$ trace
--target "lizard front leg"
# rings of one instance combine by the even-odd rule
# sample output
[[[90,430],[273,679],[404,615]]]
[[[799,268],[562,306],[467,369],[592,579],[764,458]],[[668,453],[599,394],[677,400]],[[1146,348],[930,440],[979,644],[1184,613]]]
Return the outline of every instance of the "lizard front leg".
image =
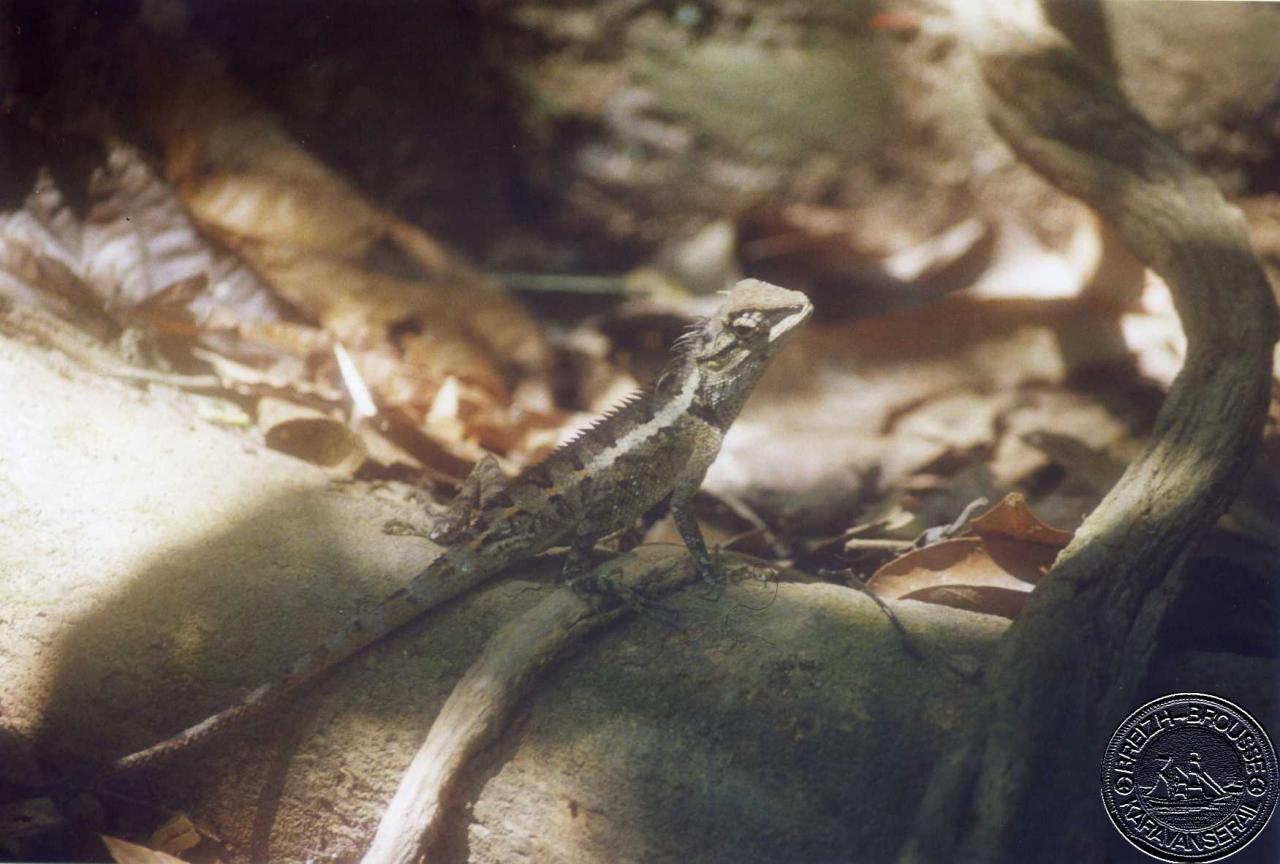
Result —
[[[699,577],[705,582],[712,585],[718,585],[724,582],[724,575],[721,571],[716,560],[709,551],[700,528],[692,513],[692,499],[697,490],[696,486],[681,485],[674,490],[671,497],[671,510],[674,521],[684,543],[692,558]]]

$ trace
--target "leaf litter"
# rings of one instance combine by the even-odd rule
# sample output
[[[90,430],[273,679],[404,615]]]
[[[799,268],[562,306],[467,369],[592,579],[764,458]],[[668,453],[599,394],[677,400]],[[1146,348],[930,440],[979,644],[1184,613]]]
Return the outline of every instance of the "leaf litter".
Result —
[[[1050,251],[1018,226],[963,220],[929,240],[895,249],[866,239],[852,214],[816,207],[765,209],[713,224],[690,240],[666,242],[650,265],[619,277],[564,276],[539,286],[621,285],[620,298],[564,320],[541,319],[470,263],[368,199],[291,137],[267,109],[202,60],[146,57],[143,116],[161,147],[154,155],[110,136],[94,142],[102,155],[84,190],[65,187],[66,172],[42,170],[22,208],[0,213],[0,298],[41,307],[58,319],[37,337],[120,378],[203,394],[199,417],[255,431],[267,445],[345,477],[405,480],[456,489],[474,464],[494,452],[507,474],[531,463],[641,383],[652,381],[679,329],[717,303],[711,292],[743,271],[811,291],[820,315],[780,357],[728,438],[699,499],[698,514],[710,543],[814,572],[845,573],[883,600],[912,600],[1014,619],[1086,515],[1110,489],[1136,452],[1186,349],[1164,286],[1148,276],[1137,305],[1121,309],[1085,301],[1091,220],[1081,220],[1067,254]],[[1274,404],[1260,462],[1222,527],[1253,543],[1275,545],[1280,534],[1280,412]],[[117,861],[173,861],[199,837],[187,822],[160,830],[142,847],[103,837]],[[31,318],[0,309],[0,330],[37,332]],[[644,538],[680,543],[671,519],[659,519]],[[958,518],[982,498],[1000,502],[973,519]]]

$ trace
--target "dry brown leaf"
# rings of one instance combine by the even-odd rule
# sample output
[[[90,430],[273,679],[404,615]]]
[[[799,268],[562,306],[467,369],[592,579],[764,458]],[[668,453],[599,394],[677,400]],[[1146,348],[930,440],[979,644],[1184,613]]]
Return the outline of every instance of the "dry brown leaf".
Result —
[[[320,331],[285,319],[291,313],[244,262],[200,233],[171,187],[136,149],[115,140],[104,144],[105,161],[89,177],[89,207],[83,218],[70,206],[54,179],[45,171],[21,210],[0,215],[0,265],[11,277],[0,286],[93,329],[102,339],[115,334],[123,326],[142,322],[153,335],[195,340],[249,362],[271,364],[277,379],[286,374],[298,382],[304,370],[300,359],[329,351],[332,339]]]
[[[973,519],[970,524],[975,533],[985,541],[1010,540],[1048,546],[1056,551],[1064,548],[1072,540],[1072,533],[1053,528],[1040,521],[1030,509],[1023,495],[1013,492],[993,507]]]
[[[383,411],[376,421],[377,432],[395,447],[407,453],[423,465],[428,475],[435,479],[443,479],[455,486],[461,483],[470,473],[474,466],[485,454],[481,452],[466,454],[456,452],[459,448],[423,433],[420,424],[405,416],[396,409]]]
[[[98,834],[108,850],[116,864],[186,864],[183,860],[172,855],[118,838],[103,834]]]
[[[152,52],[141,58],[143,118],[164,148],[167,173],[197,221],[243,255],[289,301],[341,339],[381,403],[422,424],[439,390],[451,376],[469,387],[460,415],[462,436],[484,435],[486,444],[510,446],[521,437],[518,426],[495,431],[490,408],[508,408],[517,392],[528,419],[551,408],[545,381],[547,352],[540,332],[519,303],[427,235],[376,206],[297,143],[270,112],[235,85],[210,62]],[[468,414],[484,414],[490,422],[478,431],[465,427]],[[542,388],[515,387],[532,379],[543,383]]]
[[[148,847],[173,855],[178,854],[194,847],[200,843],[202,838],[197,828],[186,815],[179,812],[154,831],[148,839]]]
[[[1029,595],[1027,591],[991,586],[935,586],[922,589],[903,598],[1013,619],[1021,612]]]
[[[1022,607],[1013,594],[1026,594],[1047,571],[1060,551],[1070,542],[1072,535],[1045,525],[1034,516],[1021,495],[1012,494],[970,523],[977,536],[952,539],[914,550],[881,566],[866,584],[879,596],[891,599],[914,599],[1010,617]]]
[[[873,537],[903,540],[910,540],[919,535],[925,526],[921,525],[919,515],[906,508],[900,499],[890,499],[881,504],[867,520],[848,529],[843,536],[847,538],[864,537]]]
[[[323,467],[334,468],[341,465],[348,465],[353,472],[363,460],[364,453],[359,441],[342,422],[330,418],[316,417],[300,417],[273,425],[265,434],[265,441],[269,447]]]
[[[996,565],[980,538],[959,538],[944,541],[911,551],[885,564],[867,581],[867,585],[878,595],[888,599],[900,599],[924,589],[941,585],[954,586],[990,586],[1025,592],[1030,590],[1030,583]]]
[[[244,395],[258,395],[270,393],[309,404],[336,406],[345,402],[345,393],[325,381],[312,382],[303,378],[301,368],[281,361],[274,364],[268,369],[261,369],[241,363],[215,351],[199,348],[192,348],[191,355],[211,366],[214,374],[225,389]]]
[[[40,249],[24,245],[22,241],[10,236],[8,230],[14,223],[0,216],[0,296],[49,311],[64,320],[74,322],[88,334],[102,341],[119,330],[117,323],[104,312],[90,288],[57,258],[46,255]]]
[[[258,405],[258,425],[263,429],[265,442],[269,447],[326,468],[342,467],[352,473],[363,462],[366,454],[361,439],[355,435],[345,423],[315,410],[294,403],[272,398],[262,398]]]
[[[155,302],[155,295],[172,290],[170,286],[200,284],[200,290],[187,291],[180,303],[197,322],[202,322],[216,309],[231,310],[237,320],[278,320],[286,315],[285,309],[251,269],[202,235],[173,189],[135,148],[114,140],[107,143],[107,158],[90,179],[90,205],[82,230],[80,258],[86,276],[104,299],[116,307],[131,308],[148,301]]]
[[[1030,510],[1021,494],[1013,493],[986,512],[971,521],[970,526],[982,540],[986,551],[994,563],[1003,570],[1028,583],[1037,583],[1052,566],[1058,554],[1072,539],[1072,533],[1053,528],[1041,522]]]

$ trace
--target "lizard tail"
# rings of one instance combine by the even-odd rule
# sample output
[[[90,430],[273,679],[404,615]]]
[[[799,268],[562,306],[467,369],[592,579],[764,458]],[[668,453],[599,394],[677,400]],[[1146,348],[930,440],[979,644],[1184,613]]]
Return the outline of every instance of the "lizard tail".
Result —
[[[299,658],[284,675],[255,689],[241,701],[158,743],[115,760],[110,766],[111,774],[118,774],[140,769],[190,747],[228,727],[233,726],[258,715],[297,688],[311,681],[330,668],[401,627],[428,610],[460,593],[479,581],[464,550],[449,550],[417,575],[408,587],[399,589],[323,644]]]

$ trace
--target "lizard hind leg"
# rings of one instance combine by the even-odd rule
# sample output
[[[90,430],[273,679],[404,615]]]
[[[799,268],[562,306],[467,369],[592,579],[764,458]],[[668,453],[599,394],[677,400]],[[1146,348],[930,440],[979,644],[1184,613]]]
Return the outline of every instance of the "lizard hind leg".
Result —
[[[596,593],[600,589],[591,573],[592,556],[596,539],[594,535],[578,534],[571,538],[562,573],[563,580],[572,590],[581,595]]]
[[[570,545],[563,572],[567,586],[587,602],[598,602],[603,598],[628,607],[634,612],[655,614],[659,621],[669,628],[678,628],[679,614],[675,609],[645,596],[643,592],[623,585],[608,571],[592,570],[591,556],[595,545],[595,537],[587,535],[576,535]]]
[[[495,456],[488,454],[478,462],[464,481],[450,508],[432,527],[428,533],[428,538],[434,542],[446,545],[453,543],[462,538],[472,526],[487,504],[510,484],[510,479],[504,474]]]

